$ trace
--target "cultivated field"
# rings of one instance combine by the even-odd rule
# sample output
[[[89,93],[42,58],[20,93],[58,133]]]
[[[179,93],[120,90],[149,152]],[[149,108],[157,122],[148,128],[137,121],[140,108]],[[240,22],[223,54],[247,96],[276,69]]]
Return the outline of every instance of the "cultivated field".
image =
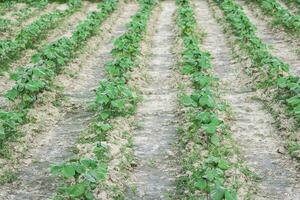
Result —
[[[13,0],[0,2],[0,200],[90,200],[94,199],[139,200],[223,200],[249,199],[262,200],[300,200],[300,0],[103,0],[95,1],[73,0]]]

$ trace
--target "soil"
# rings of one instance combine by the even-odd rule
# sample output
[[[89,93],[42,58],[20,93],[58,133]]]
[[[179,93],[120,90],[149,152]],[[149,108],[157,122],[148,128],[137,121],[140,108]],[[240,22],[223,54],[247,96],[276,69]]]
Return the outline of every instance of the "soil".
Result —
[[[174,75],[174,71],[176,60],[171,50],[173,46],[175,36],[174,27],[173,15],[176,9],[175,1],[163,1],[161,4],[161,12],[158,14],[156,23],[150,28],[155,30],[150,42],[151,43],[149,59],[147,64],[146,75],[148,79],[147,84],[141,88],[143,95],[143,101],[138,107],[136,117],[136,121],[138,128],[134,131],[133,136],[134,154],[137,160],[137,165],[131,174],[131,180],[132,182],[128,191],[126,199],[167,199],[175,191],[175,185],[174,183],[177,171],[174,146],[177,140],[176,133],[176,106],[177,93],[175,88]]]
[[[274,127],[272,116],[263,108],[263,104],[254,99],[258,94],[246,85],[249,79],[243,72],[243,67],[235,60],[231,54],[231,49],[228,43],[229,38],[225,37],[220,26],[213,17],[213,15],[206,1],[196,1],[197,11],[197,21],[207,34],[203,47],[211,53],[213,58],[212,63],[213,63],[215,75],[220,79],[220,87],[221,97],[227,101],[232,110],[232,119],[229,123],[235,140],[241,151],[241,155],[245,160],[252,171],[256,173],[261,179],[257,184],[258,189],[253,198],[256,199],[300,199],[300,192],[299,175],[296,169],[295,163],[283,154],[280,149],[284,147],[277,131]]]

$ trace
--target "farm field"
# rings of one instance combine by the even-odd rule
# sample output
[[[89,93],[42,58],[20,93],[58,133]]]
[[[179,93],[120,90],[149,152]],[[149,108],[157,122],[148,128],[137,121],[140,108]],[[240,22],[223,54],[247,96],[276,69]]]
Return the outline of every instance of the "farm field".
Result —
[[[300,200],[300,2],[296,0],[105,0],[94,1],[74,0],[12,0],[0,2],[0,200],[104,200],[108,199],[125,200],[194,200],[198,199],[217,200],[257,199],[262,200]]]

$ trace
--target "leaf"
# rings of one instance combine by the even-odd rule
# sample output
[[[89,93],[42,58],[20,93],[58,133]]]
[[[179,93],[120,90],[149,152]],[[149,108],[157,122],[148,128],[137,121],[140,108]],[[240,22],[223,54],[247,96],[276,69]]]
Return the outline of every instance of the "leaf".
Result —
[[[226,190],[225,193],[225,200],[237,200],[238,198],[237,199],[237,194],[234,192]]]
[[[99,115],[99,117],[103,120],[105,120],[109,118],[110,116],[111,115],[107,112],[101,112]]]
[[[92,168],[93,169],[97,167],[97,162],[95,160],[87,159],[84,159],[80,160],[80,163],[87,168]]]
[[[34,54],[31,59],[33,63],[38,63],[41,59],[40,54]]]
[[[36,80],[34,81],[30,80],[27,84],[26,82],[25,88],[29,90],[30,91],[34,92],[38,91],[45,86],[45,83],[44,82],[40,80]]]
[[[75,170],[73,166],[69,165],[65,166],[62,168],[62,173],[65,178],[69,178],[75,176]]]
[[[196,107],[197,105],[197,104],[191,97],[187,95],[183,95],[181,98],[181,102],[184,106],[189,107],[189,106]]]
[[[125,107],[125,100],[121,99],[117,99],[119,100],[115,100],[111,102],[112,106],[119,109],[119,110],[123,110]]]
[[[226,170],[230,168],[230,164],[226,161],[222,159],[220,159],[218,163],[218,167],[223,170]]]
[[[207,184],[205,180],[203,179],[199,179],[194,185],[197,189],[202,190],[203,190],[207,188]]]
[[[68,187],[67,190],[68,194],[72,197],[82,197],[80,196],[84,195],[86,189],[86,185],[83,183],[78,183],[80,184],[73,185]]]
[[[225,196],[225,192],[223,188],[217,185],[216,185],[210,193],[211,199],[214,200],[223,200],[223,199]]]
[[[210,107],[214,107],[214,102],[212,98],[208,95],[204,95],[200,97],[199,102],[200,106],[205,107],[205,106]]]
[[[14,88],[10,90],[5,93],[5,97],[12,101],[16,99],[17,98],[19,94],[18,90],[17,90]]]
[[[56,175],[61,173],[62,167],[63,166],[55,165],[53,166],[51,166],[50,171],[52,174]]]
[[[219,137],[215,134],[210,137],[210,142],[216,146],[219,146],[220,145],[220,141]]]

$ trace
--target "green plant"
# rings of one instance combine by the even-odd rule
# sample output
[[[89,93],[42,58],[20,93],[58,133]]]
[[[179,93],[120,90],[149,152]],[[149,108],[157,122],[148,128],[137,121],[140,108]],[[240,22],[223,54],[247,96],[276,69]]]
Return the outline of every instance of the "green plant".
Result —
[[[64,37],[46,46],[38,53],[33,56],[32,61],[32,66],[20,68],[12,75],[12,79],[16,81],[15,86],[5,94],[8,99],[17,103],[15,107],[12,111],[5,111],[4,109],[0,109],[0,113],[6,113],[0,116],[0,124],[2,136],[0,139],[1,144],[5,143],[9,137],[16,135],[17,126],[26,122],[27,110],[32,107],[32,106],[37,99],[38,95],[44,91],[51,88],[53,79],[59,74],[64,66],[73,59],[76,52],[81,46],[85,44],[87,39],[91,37],[102,23],[115,9],[117,4],[116,1],[107,1],[99,4],[99,12],[92,12],[88,15],[87,19],[81,22],[77,27],[70,38]],[[72,0],[72,2],[77,2],[77,0]]]
[[[258,88],[263,89],[268,92],[272,99],[271,101],[279,104],[286,108],[286,114],[290,117],[300,122],[300,78],[289,73],[289,65],[285,63],[276,57],[275,57],[269,52],[267,46],[255,35],[255,28],[243,11],[241,7],[231,0],[225,0],[221,2],[216,0],[218,5],[224,13],[224,18],[228,23],[233,33],[236,37],[236,40],[242,50],[248,55],[251,60],[252,64],[248,71],[252,75],[256,75],[252,81],[256,84]],[[299,143],[299,141],[292,139],[295,142]],[[298,127],[294,128],[299,128],[300,123],[298,123]]]
[[[108,150],[104,144],[107,142],[107,134],[113,127],[111,120],[117,117],[121,117],[134,114],[138,100],[138,99],[135,93],[127,84],[130,77],[129,74],[130,70],[136,65],[135,62],[136,57],[140,54],[140,44],[144,35],[150,14],[155,4],[155,0],[139,0],[140,8],[138,12],[133,16],[131,22],[129,23],[127,32],[115,40],[112,52],[113,60],[106,63],[106,72],[108,76],[107,80],[100,81],[99,86],[96,92],[96,99],[92,106],[93,110],[97,112],[97,116],[94,121],[90,126],[89,132],[91,132],[94,137],[90,139],[83,140],[80,142],[92,142],[97,144],[93,152],[94,157],[92,160],[95,168],[100,167],[101,169],[101,178],[97,179],[93,182],[82,177],[83,173],[77,172],[73,169],[70,169],[70,165],[74,165],[74,161],[65,162],[61,165],[52,167],[56,172],[58,167],[59,174],[64,177],[74,179],[74,182],[65,181],[63,186],[58,189],[57,199],[62,199],[66,198],[73,199],[79,198],[84,199],[93,199],[92,193],[96,185],[105,184],[107,173],[106,169],[109,158],[108,156]],[[113,195],[116,199],[121,198],[119,193],[117,192]],[[74,187],[77,187],[76,191],[82,191],[79,193],[74,194]],[[75,161],[75,166],[80,165],[80,161]],[[63,172],[68,167],[67,177]],[[118,191],[120,190],[114,187],[113,191]]]
[[[218,116],[218,112],[222,112],[222,106],[217,101],[214,87],[216,84],[216,79],[210,74],[211,64],[210,53],[199,50],[199,43],[200,39],[197,33],[197,26],[193,10],[190,5],[188,0],[177,0],[178,7],[176,21],[179,28],[181,38],[183,42],[183,48],[181,55],[180,70],[182,74],[189,76],[193,89],[191,94],[182,94],[179,99],[180,103],[185,110],[184,121],[178,131],[182,153],[181,159],[182,169],[184,175],[177,180],[177,184],[178,194],[181,199],[196,199],[207,198],[216,200],[223,199],[229,200],[233,199],[237,199],[236,188],[233,183],[229,182],[226,173],[228,169],[236,168],[236,164],[229,161],[231,153],[228,147],[222,145],[228,136],[228,131],[225,124]]]
[[[273,17],[273,22],[272,22],[274,26],[279,26],[284,28],[290,33],[292,32],[298,36],[300,35],[300,16],[291,14],[288,10],[283,7],[275,0],[256,0],[254,1],[261,8],[264,13],[268,15]]]
[[[25,49],[32,47],[35,44],[41,39],[44,34],[45,36],[45,31],[49,30],[55,27],[55,26],[59,22],[65,17],[75,12],[81,5],[81,1],[73,0],[69,0],[69,8],[64,11],[55,11],[43,15],[38,19],[32,23],[20,30],[14,39],[10,40],[0,40],[0,62],[2,70],[4,70],[5,66],[17,56]]]

